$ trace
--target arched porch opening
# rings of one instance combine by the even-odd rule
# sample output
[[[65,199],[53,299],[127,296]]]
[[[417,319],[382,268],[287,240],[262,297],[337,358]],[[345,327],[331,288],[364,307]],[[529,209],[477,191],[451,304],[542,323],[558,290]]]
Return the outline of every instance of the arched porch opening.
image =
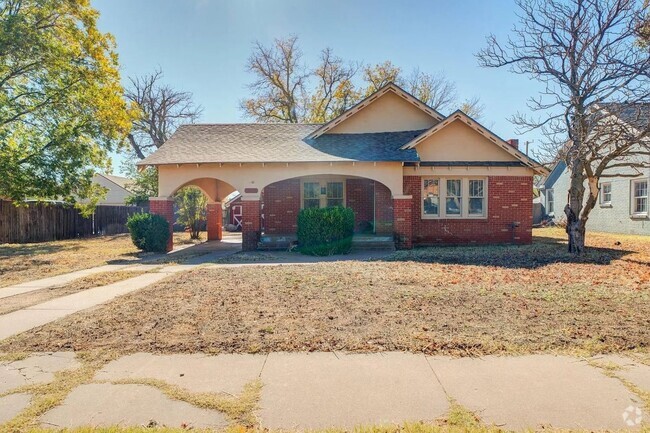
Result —
[[[259,234],[257,238],[263,247],[273,247],[275,243],[289,243],[296,240],[297,221],[300,210],[309,207],[329,207],[339,205],[353,209],[355,216],[355,235],[392,237],[394,231],[393,222],[393,202],[391,190],[384,184],[375,180],[358,176],[325,174],[313,174],[285,179],[268,184],[260,191],[259,210]]]
[[[166,218],[170,225],[170,239],[167,249],[170,252],[173,248],[173,239],[174,225],[177,220],[178,207],[175,203],[175,198],[180,191],[190,187],[195,188],[200,191],[206,200],[205,212],[207,237],[207,241],[221,241],[223,238],[223,212],[222,203],[227,197],[236,192],[236,188],[227,182],[216,178],[206,177],[201,177],[186,181],[169,189],[167,195],[163,197],[155,197],[150,199],[150,209],[151,213],[160,214]]]

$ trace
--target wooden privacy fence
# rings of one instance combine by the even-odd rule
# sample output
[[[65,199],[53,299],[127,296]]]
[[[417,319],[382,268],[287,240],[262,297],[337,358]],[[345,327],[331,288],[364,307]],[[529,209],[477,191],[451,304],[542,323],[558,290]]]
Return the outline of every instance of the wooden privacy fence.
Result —
[[[98,206],[91,217],[83,217],[75,207],[61,204],[49,204],[31,203],[26,206],[14,206],[11,202],[0,200],[0,243],[21,243],[50,241],[104,234],[115,234],[128,232],[126,225],[127,217],[135,213],[148,211],[145,207],[131,206]]]

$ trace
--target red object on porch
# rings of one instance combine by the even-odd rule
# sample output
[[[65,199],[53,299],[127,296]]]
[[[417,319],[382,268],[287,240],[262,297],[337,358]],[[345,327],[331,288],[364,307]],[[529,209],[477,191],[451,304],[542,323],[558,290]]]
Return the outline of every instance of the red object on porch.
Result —
[[[169,225],[169,229],[170,235],[167,245],[166,251],[168,252],[173,250],[173,235],[174,213],[174,199],[153,197],[149,199],[150,206],[149,208],[151,214],[156,214],[160,215],[166,219]]]
[[[260,221],[260,200],[243,200],[242,203],[243,210],[242,221],[242,251],[253,251],[257,249],[260,236],[260,230],[261,226]]]
[[[222,238],[223,214],[222,210],[221,203],[209,203],[207,206],[207,210],[206,214],[207,220],[207,236],[208,240],[221,240]]]

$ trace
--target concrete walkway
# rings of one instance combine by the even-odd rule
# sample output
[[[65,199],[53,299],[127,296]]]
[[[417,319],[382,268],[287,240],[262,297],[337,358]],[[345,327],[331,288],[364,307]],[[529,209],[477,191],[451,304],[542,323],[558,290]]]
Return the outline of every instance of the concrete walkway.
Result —
[[[36,327],[41,326],[69,315],[107,302],[119,296],[138,290],[155,283],[173,274],[194,269],[206,262],[211,262],[235,253],[241,247],[236,243],[213,243],[205,242],[199,250],[200,255],[191,257],[186,263],[170,265],[154,264],[108,265],[61,275],[6,288],[0,289],[0,299],[42,289],[61,286],[80,278],[97,273],[127,270],[148,272],[147,273],[108,285],[91,288],[69,295],[57,298],[10,313],[0,316],[0,340],[8,338]]]
[[[110,264],[81,270],[0,288],[0,299],[35,291],[63,286],[81,278],[101,273],[121,271],[148,271],[156,267],[164,266],[164,262],[175,261],[191,264],[211,263],[241,250],[241,235],[229,233],[222,241],[210,241],[194,245],[182,245],[167,254],[155,254],[139,260],[135,260],[130,263]]]
[[[482,423],[513,430],[558,428],[597,430],[637,430],[648,422],[643,400],[616,378],[609,377],[587,360],[563,356],[541,355],[510,357],[461,358],[435,357],[404,353],[347,354],[331,353],[273,353],[266,355],[228,354],[215,356],[199,355],[157,355],[141,353],[123,357],[106,365],[91,381],[72,390],[63,403],[44,414],[39,420],[43,425],[60,428],[83,426],[138,425],[146,424],[222,428],[235,422],[224,413],[191,405],[191,399],[165,394],[160,384],[175,386],[188,392],[181,394],[215,393],[225,398],[237,398],[247,384],[257,380],[263,383],[258,408],[253,414],[261,428],[289,430],[332,428],[350,428],[361,425],[393,424],[411,421],[435,422],[445,417],[453,400],[478,415]],[[74,357],[56,354],[60,360],[53,363],[50,355],[37,355],[16,363],[0,363],[0,392],[19,384],[47,381],[51,371],[76,368]],[[647,393],[650,382],[650,366],[619,356],[594,360],[616,366],[617,374]],[[0,423],[14,416],[29,405],[30,395],[12,394],[0,399]],[[44,364],[45,376],[32,367],[39,364]]]

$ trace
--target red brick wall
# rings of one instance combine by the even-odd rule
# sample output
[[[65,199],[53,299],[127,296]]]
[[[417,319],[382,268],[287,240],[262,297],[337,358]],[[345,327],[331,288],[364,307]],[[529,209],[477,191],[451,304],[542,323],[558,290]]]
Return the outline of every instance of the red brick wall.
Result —
[[[413,214],[413,200],[410,198],[406,199],[393,199],[394,225],[394,229],[396,245],[397,249],[410,249],[413,245],[414,221],[415,217]]]
[[[346,206],[352,209],[355,213],[355,232],[361,232],[366,231],[371,223],[375,222],[377,234],[391,234],[393,231],[393,217],[392,198],[390,190],[382,184],[369,179],[346,179]],[[373,203],[373,193],[375,198]]]
[[[247,251],[252,251],[257,249],[257,244],[260,237],[260,200],[242,200],[243,215],[242,218],[242,250]]]
[[[355,232],[367,232],[373,222],[373,205],[372,198],[374,181],[366,179],[346,179],[346,206],[352,209],[355,214]]]
[[[413,196],[412,208],[413,228],[413,244],[476,244],[495,243],[532,243],[532,176],[488,176],[488,219],[449,219],[433,220],[421,218],[421,178],[417,176],[404,176],[404,194]],[[512,222],[519,222],[519,227],[512,229]]]
[[[377,234],[392,234],[394,230],[394,214],[392,194],[388,187],[376,181],[375,186],[376,231]]]
[[[175,221],[174,208],[174,201],[171,199],[165,199],[159,200],[155,199],[149,201],[149,212],[152,214],[157,214],[162,216],[168,221],[169,225],[170,236],[168,240],[167,247],[167,251],[171,251],[173,248],[173,225]]]
[[[297,218],[301,207],[300,200],[301,195],[300,188],[300,179],[290,179],[271,184],[265,187],[263,191],[262,197],[264,221],[264,232],[270,234],[289,234],[296,233],[297,229]]]
[[[208,203],[206,212],[207,224],[207,234],[208,240],[222,240],[223,213],[221,203]]]

